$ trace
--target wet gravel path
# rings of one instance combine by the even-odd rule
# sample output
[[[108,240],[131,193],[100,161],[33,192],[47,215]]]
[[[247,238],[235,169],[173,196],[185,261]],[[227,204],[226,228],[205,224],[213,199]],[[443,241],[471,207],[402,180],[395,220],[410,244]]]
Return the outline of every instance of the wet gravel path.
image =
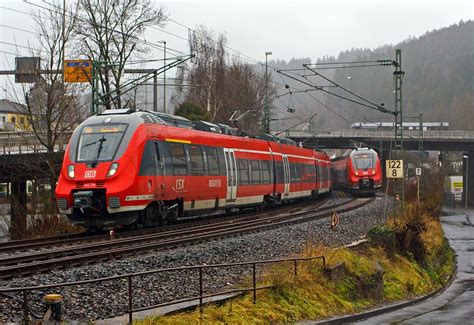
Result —
[[[152,252],[139,256],[125,258],[112,262],[90,265],[63,270],[59,270],[24,278],[0,281],[0,287],[9,287],[30,286],[93,279],[163,268],[206,264],[231,263],[287,257],[299,253],[309,241],[335,247],[350,243],[359,239],[373,226],[384,223],[384,210],[390,211],[383,199],[377,198],[374,202],[362,208],[340,215],[340,223],[335,230],[329,229],[329,219],[319,220],[243,236],[164,251]],[[83,321],[107,318],[127,313],[127,279],[119,279],[105,282],[58,289],[48,289],[48,292],[62,293],[65,298],[63,305],[63,319]],[[133,278],[134,298],[134,307],[148,306],[172,300],[197,295],[199,286],[197,271],[186,270],[177,272],[161,273]],[[205,270],[204,275],[204,291],[211,292],[228,288],[242,280],[242,275],[249,274],[252,269],[248,266]],[[23,314],[19,302],[0,296],[0,322],[20,321]],[[32,309],[41,315],[44,311],[41,299],[46,292],[35,291],[30,296]]]

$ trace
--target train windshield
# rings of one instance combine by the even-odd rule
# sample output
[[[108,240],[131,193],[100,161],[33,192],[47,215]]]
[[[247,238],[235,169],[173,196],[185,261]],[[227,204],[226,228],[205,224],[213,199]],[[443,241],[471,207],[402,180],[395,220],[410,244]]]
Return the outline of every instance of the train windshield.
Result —
[[[359,154],[352,156],[352,160],[357,170],[366,170],[370,168],[375,168],[375,162],[374,155],[370,154]]]
[[[97,125],[85,126],[82,130],[79,141],[77,156],[77,162],[89,162],[96,163],[100,161],[108,161],[113,160],[128,125],[122,124],[108,124],[106,125]]]

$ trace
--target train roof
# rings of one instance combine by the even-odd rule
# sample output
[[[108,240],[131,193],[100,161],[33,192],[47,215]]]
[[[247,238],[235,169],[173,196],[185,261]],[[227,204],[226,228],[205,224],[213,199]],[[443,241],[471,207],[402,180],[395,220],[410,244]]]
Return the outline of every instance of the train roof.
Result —
[[[296,142],[290,139],[280,137],[270,134],[249,134],[231,127],[225,124],[219,123],[216,124],[211,122],[203,121],[192,121],[183,117],[159,112],[155,112],[143,110],[123,109],[114,109],[112,110],[106,110],[86,120],[90,124],[99,123],[105,121],[104,116],[110,117],[114,116],[114,122],[124,123],[127,122],[136,125],[143,123],[157,124],[201,131],[213,133],[218,133],[227,135],[258,139],[293,146],[299,146]]]

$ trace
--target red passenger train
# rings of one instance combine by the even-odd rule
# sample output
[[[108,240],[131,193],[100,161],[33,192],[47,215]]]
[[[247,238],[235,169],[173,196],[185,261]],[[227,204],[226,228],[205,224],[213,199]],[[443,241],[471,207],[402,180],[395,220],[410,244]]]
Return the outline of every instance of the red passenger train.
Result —
[[[351,151],[347,151],[343,156],[332,159],[333,177],[333,184],[335,188],[346,190],[356,194],[374,194],[377,190],[381,188],[382,182],[382,172],[379,158],[377,153],[375,150],[367,148],[358,148]]]
[[[245,207],[253,205],[272,206],[288,200],[304,197],[314,197],[331,189],[331,162],[325,153],[273,141],[194,130],[190,126],[190,121],[178,117],[145,111],[110,110],[85,120],[74,132],[66,150],[56,192],[57,204],[61,213],[65,213],[71,222],[90,228],[125,226],[136,224],[148,226],[171,221],[183,215],[198,214],[207,211]]]

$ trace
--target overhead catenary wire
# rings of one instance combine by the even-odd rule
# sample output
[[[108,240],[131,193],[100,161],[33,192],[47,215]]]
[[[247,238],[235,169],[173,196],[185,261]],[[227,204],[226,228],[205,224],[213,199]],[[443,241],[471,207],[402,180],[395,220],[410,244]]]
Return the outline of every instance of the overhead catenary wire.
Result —
[[[306,65],[303,65],[312,71],[318,76],[338,87],[344,90],[354,96],[364,101],[373,105],[374,105],[374,108],[384,111],[388,113],[389,111],[379,105],[368,99],[350,90],[326,77],[320,73],[316,72],[314,69],[310,68]]]
[[[321,91],[346,100],[360,105],[369,108],[393,114],[393,112],[383,108],[379,106],[371,105],[346,97],[335,93],[324,89],[325,88],[316,88]],[[302,83],[305,84],[310,87],[315,88],[317,87],[315,86],[309,82],[299,79],[284,72],[280,70],[278,72],[294,80]]]

